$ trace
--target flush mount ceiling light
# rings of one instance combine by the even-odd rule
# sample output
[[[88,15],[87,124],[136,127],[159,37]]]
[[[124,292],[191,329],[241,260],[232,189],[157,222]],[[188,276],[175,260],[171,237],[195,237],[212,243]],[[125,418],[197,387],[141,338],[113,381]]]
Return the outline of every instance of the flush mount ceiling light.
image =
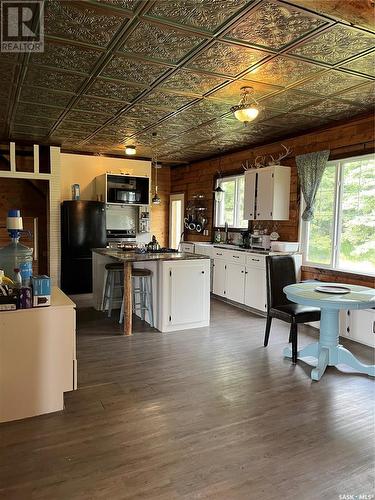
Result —
[[[231,111],[238,120],[246,124],[256,119],[258,115],[261,110],[260,106],[252,95],[253,91],[252,87],[245,86],[241,88],[241,98],[239,104],[234,106],[230,108]]]
[[[125,154],[130,155],[135,155],[136,153],[136,146],[134,145],[129,145],[125,146]]]

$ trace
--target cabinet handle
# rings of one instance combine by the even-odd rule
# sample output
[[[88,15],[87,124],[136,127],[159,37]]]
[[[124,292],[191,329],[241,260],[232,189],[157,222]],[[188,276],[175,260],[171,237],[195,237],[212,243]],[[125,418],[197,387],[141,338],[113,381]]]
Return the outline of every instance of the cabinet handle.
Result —
[[[373,323],[373,332],[375,335],[375,320]]]
[[[241,257],[234,255],[231,257],[236,258],[237,258],[237,259]]]
[[[241,272],[242,273],[244,273],[243,269]]]
[[[250,260],[258,262],[261,260],[259,259],[255,259],[253,258]]]
[[[216,253],[216,255],[220,256],[224,255],[221,253]]]
[[[201,271],[201,274],[205,274],[205,271]]]

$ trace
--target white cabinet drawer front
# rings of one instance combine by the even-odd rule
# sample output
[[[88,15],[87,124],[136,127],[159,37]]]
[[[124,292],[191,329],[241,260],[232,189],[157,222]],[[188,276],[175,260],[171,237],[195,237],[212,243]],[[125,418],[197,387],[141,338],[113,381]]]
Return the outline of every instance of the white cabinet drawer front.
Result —
[[[215,248],[213,253],[213,257],[217,259],[223,259],[229,262],[231,262],[239,264],[245,264],[246,262],[246,253],[244,252],[234,250],[222,249]]]
[[[231,262],[244,265],[246,262],[246,253],[244,252],[238,252],[234,251],[232,252],[228,252],[228,260],[232,261]]]
[[[265,268],[266,266],[266,257],[265,255],[251,254],[252,255],[247,255],[246,262],[246,266],[252,267],[256,267]]]
[[[227,250],[214,248],[213,253],[213,258],[218,259],[224,259],[228,260],[228,254],[230,254],[229,250],[228,252]]]
[[[186,243],[182,243],[181,246],[181,251],[190,253],[194,253],[194,244]]]
[[[208,245],[201,245],[195,244],[195,253],[197,254],[206,255],[212,258],[213,256],[213,247],[212,247]]]

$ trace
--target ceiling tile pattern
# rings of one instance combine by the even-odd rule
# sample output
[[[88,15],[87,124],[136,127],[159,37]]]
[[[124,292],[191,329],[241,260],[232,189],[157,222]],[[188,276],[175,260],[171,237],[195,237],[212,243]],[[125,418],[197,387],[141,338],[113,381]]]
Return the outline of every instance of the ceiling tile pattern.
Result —
[[[375,36],[364,32],[360,32],[351,28],[343,26],[335,26],[307,41],[297,48],[292,51],[295,54],[317,61],[333,64],[340,62],[348,58],[371,48],[375,47]]]
[[[157,90],[150,93],[144,98],[142,102],[146,105],[154,107],[158,107],[167,109],[172,111],[177,110],[183,106],[194,100],[194,96],[180,95],[169,93],[159,90]]]
[[[31,63],[45,66],[49,66],[55,69],[63,69],[86,73],[88,74],[103,52],[99,50],[71,45],[66,44],[66,45],[51,43],[47,43],[45,46],[45,51],[40,53],[34,53],[31,57]]]
[[[141,22],[138,26],[131,34],[123,46],[123,50],[129,53],[135,54],[153,59],[172,63],[176,63],[206,39],[199,35],[191,34],[166,26],[162,27],[156,24]]]
[[[344,68],[375,77],[375,51],[367,55],[356,59],[344,65],[343,68]]]
[[[79,41],[98,46],[106,47],[122,24],[127,22],[127,19],[117,14],[103,11],[94,8],[90,5],[78,2],[54,0],[49,0],[45,5],[45,10],[44,25],[46,34],[71,40]]]
[[[373,111],[375,105],[374,34],[335,18],[298,7],[296,1],[268,0],[102,0],[63,1],[45,1],[45,52],[38,54],[0,54],[0,131],[1,139],[29,140],[59,144],[65,149],[91,152],[124,154],[124,144],[136,144],[138,155],[150,156],[156,152],[163,161],[174,163],[190,161],[315,128]],[[255,97],[263,108],[257,120],[245,127],[233,117],[229,108],[239,101],[242,86],[252,86]]]
[[[149,62],[128,58],[122,55],[116,54],[103,69],[101,72],[101,76],[115,79],[125,80],[131,82],[148,85],[161,76],[168,68],[168,66],[157,64],[153,64]]]
[[[218,73],[231,76],[235,76],[254,65],[269,55],[261,50],[243,47],[221,42],[216,42],[203,53],[194,59],[188,66],[192,68]]]
[[[176,72],[163,82],[162,86],[167,89],[186,92],[186,93],[203,94],[222,84],[226,81],[225,78],[221,78],[213,75],[181,69]]]
[[[95,113],[100,113],[105,114],[110,116],[118,113],[119,110],[124,107],[124,103],[122,100],[104,99],[92,96],[85,96],[81,97],[75,105],[75,109]]]
[[[87,91],[88,95],[103,97],[110,99],[114,99],[123,101],[125,106],[125,102],[131,102],[137,95],[141,93],[144,87],[138,86],[134,86],[130,84],[122,82],[98,78],[92,84]]]
[[[296,87],[306,92],[326,96],[334,94],[345,89],[365,83],[367,79],[332,70],[317,75],[309,81],[296,85]]]
[[[304,93],[293,90],[287,90],[272,96],[266,98],[261,101],[262,106],[265,106],[266,109],[270,108],[274,108],[279,109],[283,111],[291,111],[296,108],[301,107],[312,101],[316,101],[317,97]]]
[[[362,111],[362,109],[350,103],[330,99],[326,99],[316,104],[313,104],[304,108],[304,113],[309,114],[313,114],[317,116],[325,115],[330,118],[340,119],[349,116],[354,116]]]
[[[244,77],[246,79],[264,82],[274,85],[286,86],[308,77],[322,70],[321,68],[312,64],[283,56],[279,56],[274,58],[267,63],[247,73]]]
[[[348,91],[346,91],[338,96],[342,99],[352,101],[358,105],[369,106],[370,111],[375,103],[375,83],[373,83],[355,88]]]
[[[132,11],[133,11],[142,0],[96,0],[97,2],[108,6],[112,6],[125,9]]]
[[[69,92],[65,92],[55,91],[48,89],[44,87],[34,87],[28,84],[23,86],[21,92],[20,97],[20,101],[41,104],[51,105],[64,108],[71,100],[74,96],[74,94]]]
[[[324,25],[325,21],[315,16],[293,8],[287,5],[267,1],[253,12],[247,15],[228,33],[227,38],[231,38],[272,49],[280,49],[296,41],[305,35],[317,28]]]
[[[279,90],[279,87],[268,85],[263,84],[258,82],[251,82],[243,80],[235,80],[222,88],[211,93],[209,97],[221,100],[231,105],[234,105],[238,103],[242,87],[246,87],[251,86],[253,90],[253,97],[258,100],[262,97],[268,94],[271,94]]]
[[[153,16],[157,18],[164,18],[180,24],[213,31],[222,24],[242,7],[246,5],[247,0],[211,0],[209,3],[205,0],[158,0],[148,12],[148,16]]]
[[[26,86],[37,86],[47,88],[51,90],[62,91],[60,90],[66,91],[75,92],[84,80],[84,76],[79,74],[47,69],[36,66],[30,66],[25,81]]]

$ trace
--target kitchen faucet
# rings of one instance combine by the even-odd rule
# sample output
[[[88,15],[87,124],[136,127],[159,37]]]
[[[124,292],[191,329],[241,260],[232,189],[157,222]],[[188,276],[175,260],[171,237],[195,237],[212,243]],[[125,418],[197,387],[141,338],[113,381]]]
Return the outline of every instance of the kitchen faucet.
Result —
[[[225,244],[229,243],[228,242],[228,224],[229,223],[225,222],[224,230],[225,234]]]

